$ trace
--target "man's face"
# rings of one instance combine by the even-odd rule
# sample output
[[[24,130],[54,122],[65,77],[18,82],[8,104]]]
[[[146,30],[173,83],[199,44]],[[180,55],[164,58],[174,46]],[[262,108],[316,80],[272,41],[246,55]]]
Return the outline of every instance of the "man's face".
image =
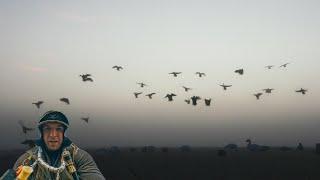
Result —
[[[44,124],[42,128],[43,136],[43,138],[48,150],[53,151],[57,150],[60,148],[63,141],[64,133],[64,128],[62,124],[54,122],[49,122],[45,124]]]

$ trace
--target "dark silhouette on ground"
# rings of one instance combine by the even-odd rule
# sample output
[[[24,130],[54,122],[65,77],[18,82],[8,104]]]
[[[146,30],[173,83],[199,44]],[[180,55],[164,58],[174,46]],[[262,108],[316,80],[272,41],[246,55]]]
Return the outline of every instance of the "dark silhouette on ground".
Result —
[[[39,109],[40,107],[44,102],[43,101],[40,101],[32,103],[33,104]]]
[[[303,143],[299,143],[296,149],[299,151],[303,151],[304,149],[303,145],[301,144]]]

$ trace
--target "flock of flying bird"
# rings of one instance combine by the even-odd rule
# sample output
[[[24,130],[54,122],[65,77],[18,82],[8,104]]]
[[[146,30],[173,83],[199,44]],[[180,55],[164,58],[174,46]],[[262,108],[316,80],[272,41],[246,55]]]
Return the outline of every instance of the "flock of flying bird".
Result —
[[[199,96],[193,96],[188,99],[183,100],[189,105],[192,101],[192,105],[196,106],[197,105],[197,101],[203,99]],[[91,74],[82,74],[78,76],[80,76],[82,81],[85,82],[92,82],[94,81]],[[33,131],[34,129],[35,128],[30,128],[26,126],[25,125],[22,121],[19,121],[19,125],[20,124],[22,128],[22,132],[26,135],[28,131]],[[168,98],[168,101],[173,101],[173,97],[178,95],[173,93],[169,93],[163,98]],[[59,99],[59,100],[69,106],[70,102],[70,101],[67,97],[63,97]],[[303,88],[296,90],[294,91],[296,92],[305,95],[308,90]],[[39,110],[44,101],[38,101],[31,104],[35,105]],[[265,88],[267,89],[263,89],[263,90],[266,94],[270,94],[275,89],[271,88]],[[177,77],[183,73],[181,72],[171,72],[167,74],[173,75],[173,77]],[[232,86],[233,85],[227,85],[223,83],[224,84],[218,84],[224,89],[222,90],[226,90]],[[210,106],[211,102],[211,98],[206,99],[205,97],[204,102],[206,106]],[[202,72],[196,72],[195,74],[200,78],[201,78],[207,75],[206,74]],[[244,69],[238,69],[233,72],[240,74],[238,75],[243,75],[244,73]],[[263,95],[262,91],[257,93],[253,94],[256,98],[258,100],[259,100],[261,95]],[[125,69],[121,66],[116,66],[118,65],[111,67],[114,69],[118,71]],[[155,92],[144,95],[146,96],[150,99],[156,94]],[[134,97],[137,98],[144,92],[134,92]],[[144,87],[148,85],[142,82],[138,82],[139,87],[143,88]],[[185,92],[189,92],[192,88],[184,86],[182,86]],[[89,121],[89,117],[81,117],[81,120],[85,121],[87,124]],[[26,140],[21,144],[27,144],[30,146],[31,141],[30,140]],[[289,63],[286,63],[279,66],[281,68],[286,68]],[[265,66],[265,68],[270,69],[271,69],[276,66],[272,65],[267,65],[269,66]]]

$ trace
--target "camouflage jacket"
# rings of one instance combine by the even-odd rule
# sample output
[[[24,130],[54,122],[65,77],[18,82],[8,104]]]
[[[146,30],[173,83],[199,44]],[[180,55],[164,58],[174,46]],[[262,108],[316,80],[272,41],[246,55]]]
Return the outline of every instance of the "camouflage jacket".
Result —
[[[63,150],[68,150],[70,153],[78,175],[81,180],[100,180],[105,179],[95,163],[92,157],[85,151],[79,148],[73,143],[69,139],[65,138],[64,143]],[[28,180],[55,180],[57,175],[56,173],[51,172],[40,164],[38,163],[34,168],[33,173],[29,176]],[[29,150],[25,153],[19,157],[14,166],[15,172],[20,165],[31,165],[37,158],[39,143],[37,146]],[[60,174],[60,179],[67,180],[71,180],[73,179],[72,175],[68,172],[66,167]],[[42,156],[43,160],[49,164],[52,164],[49,157],[47,153],[43,150]],[[59,167],[61,163],[61,155],[59,155],[57,163],[55,167]]]

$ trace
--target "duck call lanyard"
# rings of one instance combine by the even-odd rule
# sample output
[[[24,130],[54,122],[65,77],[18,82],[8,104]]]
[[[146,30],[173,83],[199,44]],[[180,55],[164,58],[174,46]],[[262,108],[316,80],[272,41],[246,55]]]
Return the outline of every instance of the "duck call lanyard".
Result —
[[[56,176],[56,180],[59,180],[60,178],[60,173],[66,168],[66,164],[63,158],[61,158],[61,165],[59,167],[55,167],[51,166],[42,159],[42,149],[39,145],[38,149],[38,153],[36,161],[30,166],[33,167],[38,163],[42,166],[46,168],[49,172],[52,172],[57,174]]]

